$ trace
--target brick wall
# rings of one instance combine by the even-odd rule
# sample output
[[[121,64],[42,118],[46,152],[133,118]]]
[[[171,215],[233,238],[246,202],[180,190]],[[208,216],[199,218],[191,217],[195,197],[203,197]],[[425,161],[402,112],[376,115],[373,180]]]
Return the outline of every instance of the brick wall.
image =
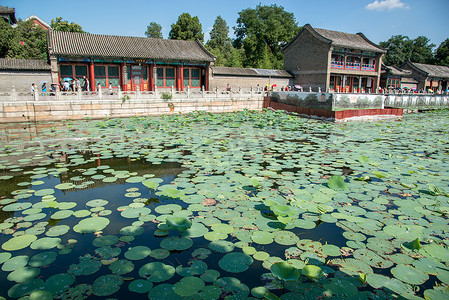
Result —
[[[35,71],[37,72],[25,71],[0,71],[0,92],[7,92],[11,91],[13,86],[14,86],[17,92],[29,92],[32,83],[35,83],[40,91],[40,83],[42,80],[46,80],[50,82],[51,80],[50,72],[41,72]]]

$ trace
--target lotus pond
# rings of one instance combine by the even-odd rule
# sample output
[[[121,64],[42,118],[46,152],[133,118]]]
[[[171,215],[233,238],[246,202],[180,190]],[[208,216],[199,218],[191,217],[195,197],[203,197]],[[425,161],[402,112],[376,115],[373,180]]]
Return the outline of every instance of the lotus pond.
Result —
[[[0,125],[0,267],[0,296],[9,299],[83,299],[87,298],[180,299],[321,299],[325,298],[340,299],[449,299],[449,112],[443,112],[407,115],[400,121],[336,124],[307,119],[272,111],[244,111],[230,114],[196,113],[147,118],[66,121],[57,123]]]

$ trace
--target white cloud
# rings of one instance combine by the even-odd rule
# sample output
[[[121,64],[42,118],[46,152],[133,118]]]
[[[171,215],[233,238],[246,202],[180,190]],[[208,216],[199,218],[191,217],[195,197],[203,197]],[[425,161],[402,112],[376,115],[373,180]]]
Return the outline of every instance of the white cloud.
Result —
[[[369,10],[375,10],[380,11],[398,9],[408,9],[411,7],[407,4],[400,1],[402,0],[380,0],[382,1],[375,0],[375,1],[367,5],[365,8]]]

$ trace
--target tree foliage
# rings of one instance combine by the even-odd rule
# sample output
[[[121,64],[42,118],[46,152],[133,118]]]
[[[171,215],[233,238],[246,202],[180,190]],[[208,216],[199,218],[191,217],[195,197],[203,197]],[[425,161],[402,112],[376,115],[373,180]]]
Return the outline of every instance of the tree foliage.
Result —
[[[85,32],[79,24],[71,22],[71,23],[65,20],[64,21],[62,17],[57,17],[56,20],[54,19],[51,20],[51,24],[50,25],[52,29],[56,31],[73,32],[78,32],[83,33]]]
[[[24,59],[47,59],[47,53],[46,32],[43,28],[36,26],[32,20],[25,21],[19,20],[15,28],[12,27],[1,18],[0,21],[0,57]]]
[[[263,6],[259,4],[255,9],[249,8],[241,11],[237,20],[237,25],[234,29],[236,37],[233,45],[237,48],[243,48],[245,53],[244,67],[269,68],[281,69],[283,66],[283,56],[281,52],[282,47],[286,44],[299,32],[299,28],[294,17],[293,13],[286,12],[282,6],[278,6],[274,4],[270,6]]]
[[[380,42],[380,46],[386,49],[387,53],[384,61],[386,65],[393,65],[400,66],[406,62],[406,61],[410,61],[418,63],[427,63],[431,64],[433,61],[433,54],[432,50],[435,45],[430,43],[430,39],[424,36],[418,36],[415,40],[411,39],[407,36],[399,35],[395,35],[385,42]]]
[[[231,38],[228,37],[229,32],[229,28],[225,20],[218,16],[214,23],[213,29],[210,33],[210,38],[206,44],[206,48],[216,57],[215,65],[219,66],[236,67],[242,67],[243,63],[243,56],[244,54],[242,50],[236,49],[233,47]]]
[[[197,16],[192,17],[189,13],[182,13],[178,18],[177,22],[171,25],[171,30],[169,33],[169,39],[186,40],[192,40],[199,39],[202,43],[204,39],[204,35],[202,32],[202,26]]]
[[[145,35],[150,38],[157,38],[161,39],[163,38],[162,33],[162,26],[159,24],[155,22],[151,22],[147,27],[147,30],[145,31]]]
[[[436,50],[434,58],[434,63],[440,65],[444,65],[449,66],[449,38],[446,39],[446,40],[442,42]]]

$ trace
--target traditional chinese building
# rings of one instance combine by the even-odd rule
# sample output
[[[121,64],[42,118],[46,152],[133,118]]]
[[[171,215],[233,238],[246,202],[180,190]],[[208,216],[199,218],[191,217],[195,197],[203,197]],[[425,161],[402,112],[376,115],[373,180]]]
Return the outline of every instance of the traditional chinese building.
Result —
[[[8,24],[13,25],[17,23],[17,20],[15,16],[15,8],[11,8],[4,6],[0,6],[0,17],[2,17]]]
[[[210,67],[216,59],[199,41],[169,40],[139,37],[103,35],[84,33],[64,32],[49,30],[47,34],[48,51],[53,83],[58,83],[65,78],[76,78],[81,80],[84,76],[90,81],[90,90],[95,90],[99,85],[103,88],[111,86],[115,88],[120,86],[123,91],[152,91],[156,89],[173,89],[181,91],[187,88],[199,89],[203,87],[207,90],[209,89],[209,77]]]
[[[307,23],[295,38],[290,41],[283,49],[284,59],[284,69],[295,75],[295,83],[307,88],[311,87],[315,90],[319,88],[324,91],[357,93],[362,92],[375,92],[379,88],[382,56],[386,51],[368,39],[361,33],[353,34],[329,30],[314,28]]]
[[[411,62],[407,61],[403,66],[402,64],[401,69],[410,71],[412,76],[418,83],[417,88],[428,91],[428,90],[432,90],[434,92],[438,92],[445,91],[449,87],[448,83],[449,79],[449,67],[447,66],[434,65],[418,63]]]
[[[407,70],[394,66],[390,66],[382,65],[381,78],[380,86],[384,89],[404,89],[417,90],[418,85],[418,81],[413,78],[411,70]]]

